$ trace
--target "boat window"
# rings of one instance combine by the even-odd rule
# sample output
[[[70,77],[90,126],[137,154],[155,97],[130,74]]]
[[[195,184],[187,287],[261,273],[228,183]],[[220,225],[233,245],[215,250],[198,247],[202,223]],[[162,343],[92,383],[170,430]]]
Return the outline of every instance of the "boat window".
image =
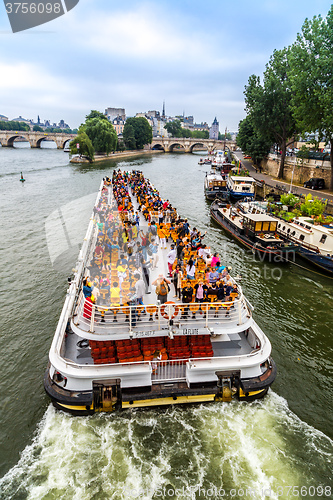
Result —
[[[283,226],[282,231],[285,231],[285,226]]]
[[[320,238],[320,243],[324,244],[327,238],[327,235],[322,235],[321,240]]]
[[[262,230],[265,231],[269,231],[269,221],[264,221],[262,226]]]
[[[290,228],[288,228],[287,231],[287,233],[290,233]]]
[[[279,222],[278,224],[278,228],[280,228],[281,224]]]
[[[291,236],[296,236],[294,235],[296,234],[294,230],[291,234]]]
[[[257,231],[261,231],[262,223],[260,222],[256,222],[255,225],[255,229],[256,233]]]
[[[300,240],[303,241],[304,241],[305,236],[304,236],[302,233],[299,237]]]
[[[300,223],[301,228],[302,227],[304,227],[306,226],[302,223]]]
[[[270,222],[270,231],[276,231],[277,227],[277,223],[275,220],[274,222]]]
[[[311,230],[311,227],[309,226],[305,226],[306,229]]]

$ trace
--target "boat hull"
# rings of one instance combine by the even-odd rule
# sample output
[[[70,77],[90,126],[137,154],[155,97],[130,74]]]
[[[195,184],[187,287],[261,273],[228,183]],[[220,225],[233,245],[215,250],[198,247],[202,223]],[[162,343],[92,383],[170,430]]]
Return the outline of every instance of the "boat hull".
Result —
[[[333,259],[330,258],[322,255],[318,253],[314,252],[303,247],[300,247],[298,251],[299,255],[318,268],[322,270],[331,275],[333,275]]]
[[[217,197],[222,200],[226,200],[225,201],[229,199],[229,195],[227,191],[225,190],[216,190],[212,191],[205,189],[205,195],[208,200],[213,200],[217,198]]]
[[[133,408],[137,408],[192,404],[196,404],[212,402],[229,402],[233,399],[241,401],[251,401],[264,397],[276,378],[277,371],[275,361],[271,357],[267,369],[261,376],[248,379],[240,379],[237,383],[237,392],[230,397],[223,392],[217,383],[200,384],[200,387],[188,387],[187,384],[181,382],[172,384],[160,384],[144,388],[139,388],[135,391],[120,390],[117,398],[114,402],[106,404],[102,403],[97,406],[93,391],[88,391],[80,393],[74,393],[63,388],[51,381],[49,374],[49,368],[45,371],[44,384],[45,390],[55,408],[77,416],[84,416],[91,415],[97,412],[113,412]]]
[[[229,190],[228,192],[229,192],[230,199],[233,201],[238,201],[243,199],[246,198],[254,199],[254,193],[252,193],[242,192],[242,193]]]

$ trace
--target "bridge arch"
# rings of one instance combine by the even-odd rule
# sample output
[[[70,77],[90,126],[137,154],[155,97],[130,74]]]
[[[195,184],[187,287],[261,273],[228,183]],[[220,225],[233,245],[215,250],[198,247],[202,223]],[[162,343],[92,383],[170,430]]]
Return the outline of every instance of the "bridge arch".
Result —
[[[41,148],[41,144],[45,141],[46,142],[50,142],[54,143],[57,148],[57,141],[51,136],[42,136],[36,140],[36,144],[35,147],[37,148]]]
[[[64,149],[68,141],[68,147],[69,145],[69,144],[72,140],[72,138],[69,138],[67,139],[63,142],[62,143],[61,149]]]
[[[165,148],[162,143],[155,143],[153,147],[152,146],[152,150],[163,151],[165,152]]]
[[[176,149],[176,152],[182,152],[180,153],[186,152],[186,148],[185,148],[184,144],[183,144],[179,142],[172,142],[174,143],[170,143],[169,147],[169,151],[171,152],[175,152]]]
[[[1,145],[9,147],[14,147],[14,143],[16,139],[23,139],[27,142],[29,143],[30,147],[32,147],[31,143],[29,139],[25,134],[24,136],[24,132],[22,133],[16,133],[16,134],[9,137],[6,142],[8,143],[6,144],[1,143],[3,144]]]
[[[207,144],[205,144],[202,142],[198,142],[193,144],[190,146],[190,153],[193,153],[193,149],[196,147],[202,147],[202,148],[207,150],[207,152],[209,152],[209,148],[208,148]]]

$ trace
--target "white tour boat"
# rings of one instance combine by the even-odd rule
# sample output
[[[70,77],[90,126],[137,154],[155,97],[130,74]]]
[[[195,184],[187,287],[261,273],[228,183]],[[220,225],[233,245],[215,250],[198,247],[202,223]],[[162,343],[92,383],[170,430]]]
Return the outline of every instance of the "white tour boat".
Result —
[[[141,250],[135,251],[134,226],[139,225],[144,234],[149,230],[153,234],[152,223],[149,227],[146,220],[162,218],[161,209],[157,213],[143,201],[143,195],[136,191],[135,180],[137,175],[150,194],[146,199],[155,199],[156,191],[140,172],[129,173],[118,171],[114,173],[114,184],[107,178],[102,182],[91,219],[79,254],[74,277],[69,284],[64,304],[49,353],[49,362],[44,379],[45,389],[56,408],[78,415],[135,407],[216,401],[249,400],[263,397],[275,379],[276,367],[271,357],[271,343],[252,317],[253,308],[243,294],[242,287],[227,275],[227,294],[222,301],[217,301],[214,285],[206,290],[205,302],[184,301],[185,287],[181,300],[170,299],[175,295],[173,283],[164,297],[156,296],[154,282],[160,275],[167,276],[168,268],[167,264],[171,241],[176,238],[173,219],[175,215],[169,207],[163,212],[164,228],[169,231],[167,243],[160,234],[160,244],[157,248],[153,238],[144,257],[147,261],[140,259]],[[191,281],[188,290],[197,282],[204,280],[206,264],[202,256],[197,259],[195,279]],[[120,248],[122,240],[132,250],[125,265]],[[138,304],[138,280],[145,285],[143,304]],[[182,263],[184,267],[192,255],[191,249],[185,249]],[[133,214],[125,207],[129,200],[133,205]],[[155,255],[149,256],[150,248],[159,250]],[[148,262],[153,257],[155,267]],[[122,181],[115,187],[118,178]]]

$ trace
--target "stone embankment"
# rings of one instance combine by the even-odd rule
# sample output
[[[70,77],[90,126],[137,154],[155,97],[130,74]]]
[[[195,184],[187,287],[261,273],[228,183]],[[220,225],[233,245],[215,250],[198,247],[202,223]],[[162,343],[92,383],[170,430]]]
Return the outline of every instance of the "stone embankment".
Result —
[[[147,156],[153,154],[158,154],[164,151],[152,150],[135,150],[133,151],[128,151],[111,153],[108,155],[95,155],[94,161],[92,163],[95,163],[105,161],[114,161],[118,160],[127,159],[131,157],[142,156]],[[70,163],[82,163],[87,164],[91,163],[86,157],[82,157],[75,155],[70,159]]]

